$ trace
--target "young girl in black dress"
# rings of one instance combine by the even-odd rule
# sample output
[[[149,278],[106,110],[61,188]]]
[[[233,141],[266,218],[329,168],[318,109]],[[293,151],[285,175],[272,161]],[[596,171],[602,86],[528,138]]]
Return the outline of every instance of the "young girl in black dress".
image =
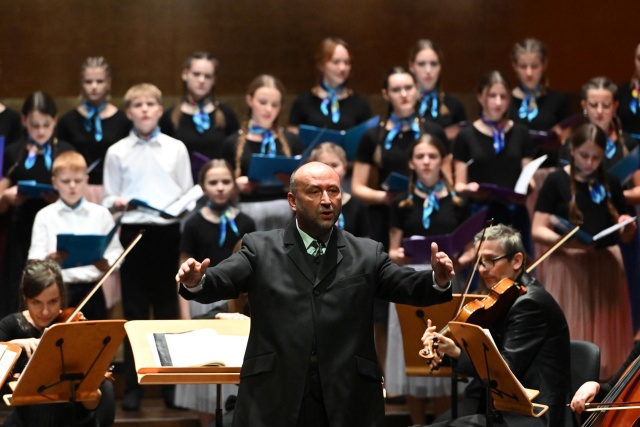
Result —
[[[322,128],[345,130],[364,122],[371,117],[371,111],[368,101],[363,97],[355,93],[347,85],[352,65],[349,47],[345,41],[336,37],[328,37],[321,41],[315,54],[316,65],[320,73],[320,83],[311,90],[298,96],[291,107],[288,130],[297,133],[299,125],[304,124]]]
[[[449,140],[453,142],[463,123],[467,121],[467,116],[464,106],[456,97],[444,92],[442,82],[442,71],[443,53],[439,46],[430,40],[426,39],[419,39],[411,49],[409,59],[409,68],[417,78],[420,94],[418,110],[420,115],[427,120],[434,121],[444,128]]]
[[[24,180],[34,180],[38,183],[51,184],[51,169],[53,160],[58,153],[73,149],[72,145],[55,137],[55,130],[58,116],[57,107],[52,97],[44,92],[38,91],[27,97],[22,108],[22,122],[25,129],[25,139],[6,147],[3,162],[4,177],[0,181],[0,214],[12,210],[9,230],[7,235],[4,262],[4,285],[2,302],[4,306],[0,314],[8,314],[16,311],[18,306],[18,290],[22,269],[26,262],[30,243],[33,223],[36,213],[43,207],[57,199],[54,193],[45,194],[42,198],[31,198],[18,193],[18,182]]]
[[[636,229],[635,222],[589,246],[573,238],[541,264],[538,273],[545,286],[562,308],[570,329],[571,338],[594,342],[601,348],[601,379],[610,378],[622,363],[633,342],[633,334],[628,296],[622,260],[618,242],[632,240]],[[606,133],[597,125],[589,123],[578,127],[572,135],[570,143],[570,163],[549,175],[539,194],[533,219],[532,234],[536,242],[547,247],[558,241],[560,236],[555,227],[554,215],[567,219],[592,236],[610,226],[630,218],[625,212],[626,208],[620,184],[614,176],[605,173],[603,166],[607,143]]]
[[[237,116],[233,110],[215,99],[214,92],[219,64],[218,60],[206,52],[194,52],[184,61],[181,74],[185,95],[179,104],[166,110],[160,121],[162,132],[182,141],[188,149],[189,153],[198,152],[211,159],[222,157],[224,140],[230,135],[236,133],[239,127]]]
[[[389,233],[389,255],[397,264],[412,264],[411,257],[405,255],[402,245],[402,237],[440,235],[452,232],[469,216],[469,210],[462,199],[456,195],[450,182],[444,175],[441,168],[446,152],[443,144],[431,135],[426,134],[414,142],[410,150],[409,169],[409,191],[399,196],[391,207],[391,227]],[[389,325],[385,375],[385,385],[387,392],[392,395],[406,395],[409,409],[413,424],[422,425],[426,423],[427,399],[452,393],[449,387],[450,382],[439,378],[407,377],[402,344],[403,339],[395,306],[391,306],[389,316]]]
[[[124,112],[116,107],[110,100],[112,77],[111,67],[103,57],[87,57],[82,64],[80,76],[82,92],[82,102],[76,108],[61,116],[57,126],[57,136],[62,140],[70,143],[83,155],[88,166],[93,168],[89,174],[89,187],[85,197],[91,202],[100,203],[102,198],[103,164],[107,149],[116,142],[128,135],[132,127]]]
[[[248,175],[252,154],[257,154],[295,156],[303,151],[302,143],[298,137],[279,126],[278,120],[284,97],[284,87],[280,81],[271,75],[259,75],[249,86],[246,97],[246,101],[249,108],[248,120],[242,126],[239,132],[227,138],[223,158],[233,165],[236,182],[241,193],[239,208],[255,221],[257,230],[262,231],[285,227],[293,216],[287,199],[288,181],[283,180],[282,184],[263,186],[256,182],[249,180]]]
[[[465,193],[476,199],[472,211],[486,204],[489,208],[486,218],[493,218],[495,222],[511,225],[521,233],[526,247],[531,252],[529,215],[525,206],[513,204],[506,200],[486,199],[478,192],[480,183],[487,183],[513,189],[520,175],[522,168],[532,160],[536,152],[526,127],[511,120],[507,116],[510,98],[509,84],[503,75],[496,70],[486,74],[480,81],[477,87],[477,98],[481,108],[480,118],[474,121],[472,125],[461,129],[453,145],[453,157],[455,181],[455,190],[459,193]]]
[[[199,174],[199,183],[205,194],[208,203],[186,221],[181,237],[180,248],[180,263],[190,258],[201,259],[210,258],[212,267],[231,255],[235,246],[245,234],[255,231],[255,225],[252,219],[240,211],[235,205],[238,193],[233,174],[233,169],[225,160],[215,159],[204,165]],[[190,408],[199,412],[201,427],[207,427],[213,420],[216,407],[216,386],[207,384],[190,385],[177,385],[175,393],[175,404],[180,407]],[[179,297],[181,319],[189,319],[199,317],[215,308],[225,311],[221,306],[226,305],[226,301],[209,304],[203,304],[187,301]],[[222,390],[224,400],[238,389],[233,385],[223,385]],[[216,318],[231,318],[246,317],[238,313],[219,313]]]

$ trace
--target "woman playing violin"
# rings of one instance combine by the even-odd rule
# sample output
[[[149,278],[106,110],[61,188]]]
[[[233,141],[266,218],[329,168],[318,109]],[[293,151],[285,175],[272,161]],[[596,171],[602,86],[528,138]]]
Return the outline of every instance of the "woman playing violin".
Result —
[[[502,413],[506,425],[564,426],[565,398],[569,388],[569,333],[566,321],[560,307],[538,281],[524,272],[525,250],[520,233],[511,227],[500,224],[489,228],[485,232],[485,239],[478,253],[479,260],[478,265],[479,272],[488,289],[511,281],[527,290],[510,306],[500,308],[500,299],[495,305],[503,311],[492,325],[482,325],[488,327],[499,351],[516,378],[527,388],[539,390],[540,394],[535,402],[550,406],[548,411],[540,419],[509,412]],[[479,379],[474,379],[465,390],[466,398],[461,402],[458,410],[459,418],[449,422],[450,414],[444,414],[436,425],[467,426],[486,426],[484,388]],[[452,339],[435,332],[437,327],[430,324],[422,338],[424,346],[429,346],[434,337],[439,341],[438,352],[458,360],[456,371],[473,377],[475,371],[471,361]],[[474,239],[478,247],[481,232]]]
[[[50,260],[38,261],[29,261],[23,272],[22,281],[20,287],[24,310],[7,316],[0,321],[0,342],[9,342],[19,345],[22,349],[21,355],[13,370],[15,374],[22,372],[29,359],[35,351],[46,328],[53,324],[66,305],[67,299],[67,291],[62,279],[62,274],[59,265]],[[67,426],[71,422],[69,406],[65,404],[55,404],[16,406],[4,423],[3,427],[22,426],[52,427]],[[76,426],[82,426],[96,425],[96,409],[101,401],[100,389],[96,401],[79,403],[76,410]],[[111,423],[115,414],[111,414],[110,418]]]

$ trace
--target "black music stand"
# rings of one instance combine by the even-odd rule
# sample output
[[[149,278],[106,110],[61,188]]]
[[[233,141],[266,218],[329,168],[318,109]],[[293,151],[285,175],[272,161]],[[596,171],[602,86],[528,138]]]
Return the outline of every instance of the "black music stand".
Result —
[[[3,397],[7,406],[14,406],[61,402],[69,402],[71,407],[71,425],[75,425],[75,403],[94,400],[97,396],[98,389],[105,376],[118,348],[125,337],[124,320],[105,320],[103,321],[88,321],[54,325],[46,330],[41,339],[39,344],[17,382],[10,383],[13,393]]]

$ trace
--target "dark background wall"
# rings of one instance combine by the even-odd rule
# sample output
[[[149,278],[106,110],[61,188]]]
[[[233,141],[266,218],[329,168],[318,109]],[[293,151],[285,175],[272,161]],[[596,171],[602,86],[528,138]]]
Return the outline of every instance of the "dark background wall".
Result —
[[[2,66],[0,97],[20,100],[33,90],[42,89],[59,98],[76,96],[79,92],[79,65],[89,55],[105,55],[114,70],[113,94],[119,98],[130,85],[144,81],[155,83],[170,97],[181,94],[180,63],[193,50],[211,50],[221,61],[217,93],[225,97],[239,97],[253,77],[261,73],[272,73],[284,81],[290,95],[306,90],[316,81],[313,52],[318,41],[328,35],[340,36],[350,43],[354,62],[351,84],[357,91],[370,95],[379,93],[382,73],[391,65],[406,65],[409,46],[418,38],[430,38],[440,43],[445,53],[444,83],[446,90],[464,96],[469,101],[479,76],[490,69],[502,69],[514,80],[509,61],[509,53],[514,42],[528,36],[538,37],[547,44],[550,56],[549,75],[552,88],[575,94],[584,82],[595,75],[606,75],[618,82],[629,79],[633,70],[633,52],[640,33],[637,29],[637,18],[640,7],[637,0],[622,0],[609,7],[601,0],[566,1],[557,0],[150,0],[1,0],[0,5],[0,59]]]

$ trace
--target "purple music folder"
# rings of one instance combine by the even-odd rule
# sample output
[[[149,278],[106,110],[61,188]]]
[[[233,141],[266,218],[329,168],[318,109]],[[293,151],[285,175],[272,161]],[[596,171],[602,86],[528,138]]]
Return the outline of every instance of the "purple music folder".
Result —
[[[412,256],[412,264],[419,264],[430,263],[431,251],[431,243],[435,241],[438,245],[438,250],[444,252],[451,257],[456,255],[463,251],[466,245],[472,241],[474,237],[483,227],[487,211],[487,208],[483,208],[463,222],[451,233],[442,235],[426,236],[414,236],[403,239],[402,243],[404,250],[406,256]]]
[[[194,183],[199,183],[199,174],[201,169],[205,164],[211,160],[208,157],[201,153],[195,151],[191,154],[190,159],[192,174]]]
[[[478,193],[480,195],[487,195],[487,197],[494,198],[499,200],[506,201],[517,204],[524,204],[526,201],[527,195],[525,194],[518,193],[511,189],[494,184],[486,183],[480,183]]]

